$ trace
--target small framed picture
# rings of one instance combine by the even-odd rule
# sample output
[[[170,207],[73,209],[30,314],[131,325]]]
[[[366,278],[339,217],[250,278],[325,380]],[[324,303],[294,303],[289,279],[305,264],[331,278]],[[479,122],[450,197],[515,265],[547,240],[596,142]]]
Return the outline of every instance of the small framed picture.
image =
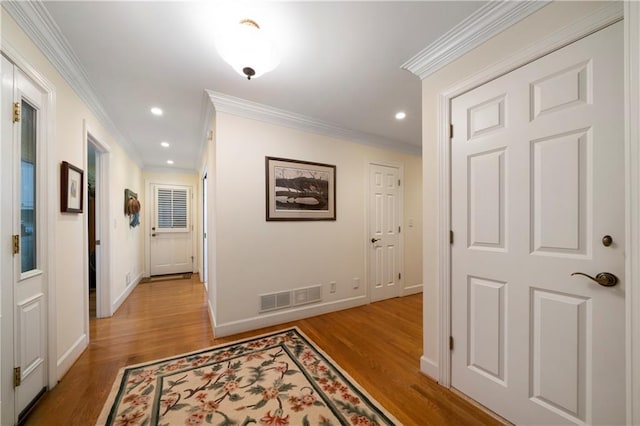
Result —
[[[271,157],[266,157],[266,221],[301,221],[324,220],[336,220],[336,166],[312,162]]]
[[[61,162],[61,212],[68,213],[83,213],[83,171],[79,168],[72,165],[65,161]]]

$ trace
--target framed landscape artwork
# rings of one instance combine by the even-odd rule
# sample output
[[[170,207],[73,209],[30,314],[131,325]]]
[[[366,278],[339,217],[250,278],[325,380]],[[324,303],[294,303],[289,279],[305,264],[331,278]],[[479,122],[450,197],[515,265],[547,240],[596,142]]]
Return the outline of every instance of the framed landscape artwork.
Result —
[[[336,166],[319,163],[272,157],[266,157],[266,221],[335,220],[336,220]]]

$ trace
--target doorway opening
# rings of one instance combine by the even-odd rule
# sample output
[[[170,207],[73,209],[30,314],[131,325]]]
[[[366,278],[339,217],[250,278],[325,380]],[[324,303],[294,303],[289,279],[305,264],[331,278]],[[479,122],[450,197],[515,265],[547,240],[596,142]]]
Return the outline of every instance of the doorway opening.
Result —
[[[89,319],[109,317],[111,313],[109,278],[109,252],[108,248],[109,236],[109,196],[108,179],[109,148],[93,136],[85,123],[86,146],[85,155],[85,167],[87,178],[86,190],[85,239],[85,268],[86,316],[86,333],[89,333]]]
[[[97,152],[93,144],[89,141],[87,148],[87,170],[88,218],[88,277],[89,287],[89,317],[93,319],[97,317],[97,279],[96,256],[96,245],[97,247],[96,230],[96,162]]]

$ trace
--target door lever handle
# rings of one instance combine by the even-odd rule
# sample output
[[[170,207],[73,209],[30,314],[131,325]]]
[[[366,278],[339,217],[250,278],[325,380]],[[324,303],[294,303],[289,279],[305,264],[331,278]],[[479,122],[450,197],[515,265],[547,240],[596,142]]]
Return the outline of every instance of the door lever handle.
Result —
[[[572,276],[577,275],[581,275],[586,277],[599,284],[606,287],[615,286],[618,282],[618,278],[614,274],[606,272],[602,272],[597,274],[595,278],[587,274],[579,272],[575,272],[570,275]]]
[[[380,239],[372,238],[371,239],[371,243],[376,243],[374,242],[380,241]]]

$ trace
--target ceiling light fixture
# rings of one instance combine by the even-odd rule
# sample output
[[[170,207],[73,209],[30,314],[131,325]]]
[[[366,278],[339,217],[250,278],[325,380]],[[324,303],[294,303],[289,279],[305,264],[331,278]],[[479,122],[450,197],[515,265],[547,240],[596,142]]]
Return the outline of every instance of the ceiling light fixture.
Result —
[[[158,116],[162,116],[163,114],[163,110],[160,108],[156,107],[152,107],[150,110],[152,114]]]
[[[241,19],[239,23],[231,27],[223,36],[219,36],[216,45],[221,57],[237,72],[248,79],[256,78],[267,72],[272,70],[279,64],[279,57],[276,46],[267,36],[257,23],[250,19]]]
[[[395,114],[395,118],[398,120],[402,120],[406,117],[406,113],[402,111],[399,112]]]
[[[160,143],[161,146],[165,148],[167,148],[171,145],[168,142],[164,141]]]
[[[170,165],[174,164],[174,161],[172,160],[167,160],[166,163]]]

